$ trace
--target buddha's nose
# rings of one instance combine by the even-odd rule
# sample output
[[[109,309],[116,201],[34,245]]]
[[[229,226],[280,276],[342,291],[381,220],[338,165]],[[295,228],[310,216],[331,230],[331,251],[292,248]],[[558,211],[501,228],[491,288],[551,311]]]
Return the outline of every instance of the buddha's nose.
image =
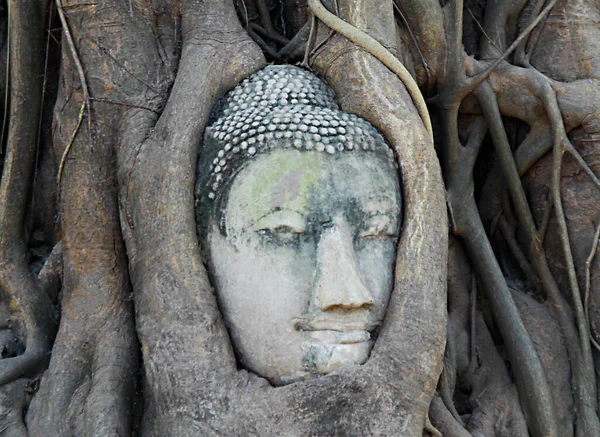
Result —
[[[373,305],[373,296],[365,284],[360,273],[357,256],[353,245],[353,241],[349,228],[344,219],[334,221],[333,225],[325,229],[321,235],[317,250],[317,266],[316,279],[314,291],[315,303],[318,308],[323,311],[330,311],[338,309],[346,310],[367,309]]]

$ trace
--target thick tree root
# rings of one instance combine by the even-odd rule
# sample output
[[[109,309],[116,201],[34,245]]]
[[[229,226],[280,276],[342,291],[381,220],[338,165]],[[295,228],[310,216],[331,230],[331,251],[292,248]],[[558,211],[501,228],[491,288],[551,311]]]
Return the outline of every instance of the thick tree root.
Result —
[[[460,424],[456,421],[439,396],[435,395],[430,406],[430,418],[433,425],[446,437],[472,437],[472,435]]]
[[[42,370],[47,363],[56,329],[53,304],[28,269],[26,243],[23,238],[25,233],[23,228],[33,179],[41,101],[43,55],[43,4],[36,1],[10,1],[11,26],[10,71],[11,82],[10,97],[12,112],[9,129],[6,158],[0,188],[0,287],[14,309],[16,322],[13,330],[21,339],[27,348],[24,355],[0,360],[0,386],[25,375],[29,376]]]
[[[321,0],[308,0],[309,6],[314,15],[320,19],[325,24],[374,56],[399,77],[407,89],[421,117],[427,131],[433,141],[433,130],[427,106],[419,88],[414,79],[400,61],[381,44],[375,39],[331,13],[322,5]]]
[[[63,249],[62,242],[57,243],[48,257],[42,269],[38,275],[38,279],[41,289],[49,296],[53,303],[57,302],[63,276]]]
[[[23,418],[23,410],[27,404],[26,386],[29,380],[25,379],[19,379],[0,387],[0,435],[3,437],[28,437],[28,433]]]
[[[589,336],[574,271],[561,204],[560,194],[557,190],[560,171],[560,158],[563,152],[562,145],[564,132],[554,128],[555,144],[555,163],[553,167],[553,202],[559,218],[559,223],[563,222],[562,240],[569,268],[577,318],[578,333],[572,325],[569,304],[563,299],[553,278],[546,260],[546,256],[539,240],[535,238],[538,232],[533,221],[531,213],[502,124],[496,102],[491,89],[484,84],[476,92],[491,125],[492,134],[505,174],[519,221],[527,233],[527,242],[533,261],[533,265],[558,313],[563,332],[566,338],[574,368],[575,391],[580,394],[579,411],[583,417],[580,428],[584,434],[600,432],[600,424],[595,413],[596,397],[595,393],[593,365],[591,356]],[[549,100],[548,93],[554,95],[553,91],[543,87],[540,91],[553,119],[560,118],[552,125],[563,124],[556,106]]]

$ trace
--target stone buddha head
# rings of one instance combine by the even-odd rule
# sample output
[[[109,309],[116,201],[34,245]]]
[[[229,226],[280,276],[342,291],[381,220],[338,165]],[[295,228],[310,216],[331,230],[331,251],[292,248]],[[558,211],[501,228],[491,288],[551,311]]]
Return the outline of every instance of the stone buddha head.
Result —
[[[219,102],[206,129],[198,167],[198,180],[196,189],[198,230],[203,254],[235,352],[241,366],[278,385],[294,382],[313,375],[326,374],[346,365],[362,364],[367,360],[384,317],[393,286],[396,249],[401,223],[401,193],[397,167],[391,149],[373,126],[363,119],[341,112],[329,87],[312,73],[293,66],[269,66],[245,80]]]

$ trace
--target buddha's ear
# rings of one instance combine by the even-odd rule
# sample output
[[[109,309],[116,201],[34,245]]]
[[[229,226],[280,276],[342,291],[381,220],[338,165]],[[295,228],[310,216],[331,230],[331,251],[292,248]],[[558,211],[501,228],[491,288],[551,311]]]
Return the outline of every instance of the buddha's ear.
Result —
[[[440,167],[431,138],[427,132],[415,107],[402,82],[377,59],[340,37],[331,39],[315,59],[313,66],[319,70],[337,94],[342,109],[366,119],[379,129],[393,147],[400,165],[404,202],[404,220],[397,254],[395,285],[384,324],[367,366],[374,366],[386,369],[376,373],[390,378],[403,399],[399,401],[407,411],[413,412],[413,435],[420,433],[442,368],[445,345],[447,316],[446,303],[446,281],[448,238],[448,228],[444,188]],[[339,8],[343,19],[360,17],[360,21],[352,24],[365,28],[382,28],[378,25],[369,27],[369,20],[375,19],[359,9],[367,8],[366,4],[342,1]]]

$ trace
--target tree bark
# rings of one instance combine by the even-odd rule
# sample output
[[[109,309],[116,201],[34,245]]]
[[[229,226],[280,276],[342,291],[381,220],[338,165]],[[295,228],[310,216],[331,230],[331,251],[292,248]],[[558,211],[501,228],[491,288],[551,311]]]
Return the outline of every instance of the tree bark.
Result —
[[[324,7],[351,25],[352,43],[325,18],[314,18],[309,4],[295,0],[168,0],[19,2],[10,0],[0,7],[0,71],[0,97],[7,96],[0,167],[0,436],[56,436],[334,435],[469,436],[600,436],[598,375],[600,316],[598,240],[598,97],[598,4],[590,0],[433,1],[395,0],[325,0]],[[196,163],[211,110],[220,97],[267,63],[298,63],[302,62],[331,85],[343,110],[369,120],[387,138],[399,161],[405,212],[395,271],[395,286],[383,327],[368,363],[278,388],[239,366],[199,251],[194,210]],[[419,105],[407,78],[390,71],[381,58],[402,62],[426,98],[433,122],[434,142],[427,133],[427,115]],[[364,44],[365,34],[377,40],[383,51]]]

